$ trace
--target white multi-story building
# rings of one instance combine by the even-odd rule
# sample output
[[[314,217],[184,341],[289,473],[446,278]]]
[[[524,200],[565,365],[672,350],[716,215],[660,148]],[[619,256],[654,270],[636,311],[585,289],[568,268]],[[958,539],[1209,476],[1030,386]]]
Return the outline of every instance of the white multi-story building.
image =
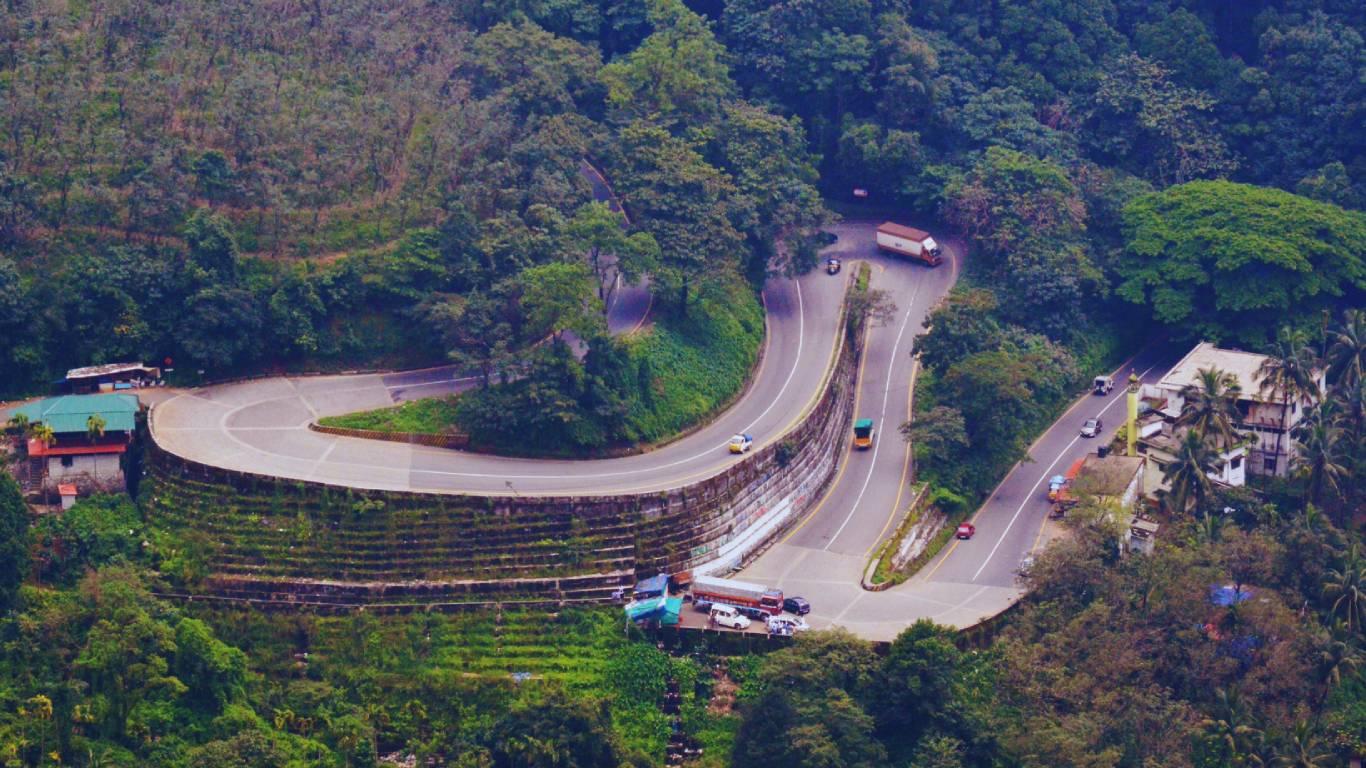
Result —
[[[1178,418],[1184,405],[1183,391],[1188,385],[1197,384],[1200,370],[1213,368],[1232,375],[1241,389],[1236,405],[1239,417],[1235,427],[1246,439],[1244,443],[1248,450],[1248,470],[1254,474],[1283,475],[1287,473],[1295,457],[1294,431],[1304,418],[1313,401],[1307,398],[1291,401],[1287,407],[1280,399],[1280,395],[1262,391],[1259,370],[1269,356],[1241,351],[1221,349],[1209,343],[1199,343],[1152,388],[1145,387],[1145,395],[1158,402],[1161,413],[1171,418]],[[1320,391],[1324,389],[1324,373],[1320,370],[1314,374]]]

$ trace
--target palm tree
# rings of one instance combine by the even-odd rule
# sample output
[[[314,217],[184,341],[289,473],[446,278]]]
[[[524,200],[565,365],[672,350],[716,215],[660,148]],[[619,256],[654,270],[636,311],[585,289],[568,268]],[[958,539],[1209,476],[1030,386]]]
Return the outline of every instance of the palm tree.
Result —
[[[1316,359],[1304,333],[1287,327],[1282,329],[1257,372],[1257,376],[1260,380],[1259,391],[1263,396],[1268,396],[1281,404],[1281,422],[1275,445],[1276,457],[1279,466],[1282,442],[1287,426],[1291,404],[1318,397],[1318,385],[1315,377]]]
[[[1182,397],[1184,402],[1180,422],[1188,425],[1214,441],[1216,447],[1223,449],[1232,444],[1237,436],[1234,426],[1239,418],[1236,403],[1242,392],[1238,380],[1234,375],[1212,367],[1198,370],[1195,382],[1183,388]]]
[[[1355,637],[1343,622],[1339,620],[1327,642],[1320,651],[1319,657],[1325,685],[1335,686],[1340,685],[1343,676],[1349,676],[1360,668],[1363,660],[1361,650],[1357,645]]]
[[[11,430],[19,435],[23,435],[28,431],[29,425],[29,419],[27,415],[20,413],[16,413],[7,421],[7,429]]]
[[[1196,507],[1200,507],[1213,489],[1213,482],[1208,473],[1213,471],[1218,455],[1200,432],[1190,428],[1182,438],[1174,459],[1163,471],[1171,490],[1169,497],[1173,502],[1177,513],[1187,512],[1193,500]]]
[[[42,422],[30,426],[29,431],[29,438],[35,440],[46,446],[50,446],[56,441],[56,435],[51,426]]]
[[[1343,444],[1343,431],[1332,423],[1333,421],[1321,406],[1318,413],[1298,430],[1296,444],[1298,451],[1296,462],[1299,471],[1306,479],[1306,497],[1314,504],[1322,505],[1326,497],[1339,498],[1342,492],[1341,482],[1350,475],[1348,468],[1342,463],[1341,448]]]
[[[1333,403],[1337,413],[1337,419],[1349,433],[1353,445],[1359,442],[1366,436],[1366,377],[1349,383],[1341,381],[1331,388],[1332,397],[1329,402]]]
[[[1327,579],[1322,586],[1324,597],[1334,599],[1331,609],[1333,615],[1342,615],[1349,630],[1358,631],[1362,628],[1363,613],[1366,609],[1366,563],[1360,556],[1358,545],[1354,543],[1344,557],[1340,567],[1327,570],[1325,575]]]
[[[1236,687],[1218,690],[1218,705],[1216,714],[1201,721],[1200,725],[1210,736],[1223,745],[1228,756],[1230,765],[1245,765],[1249,764],[1253,746],[1262,734],[1243,702]]]
[[[1329,333],[1329,345],[1325,361],[1334,382],[1350,386],[1356,382],[1362,381],[1366,368],[1366,311],[1354,308],[1345,312],[1342,327]]]
[[[1273,765],[1283,768],[1320,768],[1331,763],[1333,755],[1321,746],[1320,739],[1314,724],[1308,721],[1300,721],[1295,725],[1294,730],[1287,737],[1278,750]]]
[[[90,442],[94,442],[105,435],[106,422],[104,418],[98,414],[91,414],[87,419],[86,425],[87,429],[87,436]]]

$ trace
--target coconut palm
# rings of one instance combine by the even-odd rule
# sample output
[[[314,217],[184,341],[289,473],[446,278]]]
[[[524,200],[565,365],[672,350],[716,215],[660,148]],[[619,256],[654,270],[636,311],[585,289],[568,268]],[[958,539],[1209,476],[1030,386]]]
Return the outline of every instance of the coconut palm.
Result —
[[[86,423],[87,431],[87,436],[90,442],[94,442],[98,439],[104,436],[107,423],[104,418],[98,414],[91,414],[87,419]]]
[[[1319,394],[1316,376],[1317,361],[1304,333],[1287,327],[1282,329],[1257,372],[1260,394],[1282,404],[1280,429],[1276,436],[1275,450],[1278,462],[1288,421],[1291,404],[1317,398]]]
[[[1198,509],[1213,490],[1213,482],[1209,475],[1214,469],[1218,456],[1216,452],[1198,430],[1188,429],[1182,438],[1174,459],[1164,470],[1164,475],[1171,489],[1168,498],[1172,501],[1175,513],[1185,513],[1193,503]]]
[[[1354,445],[1366,437],[1366,377],[1352,382],[1340,382],[1331,388],[1332,396],[1328,402],[1332,403],[1339,422],[1348,433]]]
[[[1317,415],[1305,423],[1297,433],[1296,445],[1298,450],[1296,461],[1298,471],[1306,480],[1305,493],[1309,501],[1321,505],[1325,499],[1338,499],[1342,493],[1342,483],[1350,474],[1342,455],[1345,445],[1343,430],[1333,424],[1333,420],[1321,408]]]
[[[29,425],[29,417],[25,414],[19,413],[14,415],[7,421],[7,429],[17,434],[22,435],[28,431]]]
[[[1212,367],[1198,370],[1196,381],[1182,389],[1182,397],[1184,402],[1180,422],[1186,424],[1212,440],[1218,448],[1226,448],[1238,438],[1234,426],[1239,418],[1236,404],[1242,392],[1238,380],[1234,375]]]
[[[1329,343],[1326,360],[1331,379],[1334,383],[1350,385],[1362,381],[1366,368],[1366,311],[1353,308],[1345,312],[1342,327],[1329,332]]]
[[[1299,721],[1288,735],[1277,751],[1273,764],[1279,768],[1320,768],[1332,764],[1333,756],[1322,744],[1314,724],[1308,721]]]
[[[1330,569],[1325,573],[1326,579],[1322,588],[1325,597],[1334,600],[1331,607],[1332,615],[1341,615],[1349,630],[1358,631],[1362,628],[1363,613],[1366,613],[1366,562],[1360,556],[1358,545],[1354,543],[1345,555],[1339,567]]]
[[[56,441],[56,435],[51,426],[42,422],[31,425],[28,431],[30,439],[35,440],[46,446],[50,446]]]
[[[1236,687],[1218,690],[1218,704],[1215,714],[1202,720],[1200,725],[1207,733],[1224,747],[1231,765],[1248,765],[1253,745],[1257,743],[1263,732],[1256,727],[1255,721],[1242,700]]]
[[[1319,653],[1320,666],[1325,685],[1338,686],[1345,676],[1349,676],[1361,667],[1363,660],[1362,653],[1353,634],[1346,626],[1344,622],[1338,621],[1332,634]]]

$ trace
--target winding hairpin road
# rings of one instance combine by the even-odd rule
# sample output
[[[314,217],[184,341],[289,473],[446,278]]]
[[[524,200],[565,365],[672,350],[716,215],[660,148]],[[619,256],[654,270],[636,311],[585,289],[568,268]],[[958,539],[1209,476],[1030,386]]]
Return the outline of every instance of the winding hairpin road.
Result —
[[[553,460],[511,458],[333,436],[308,430],[308,424],[319,417],[385,406],[402,400],[461,391],[474,383],[448,368],[384,375],[272,378],[167,394],[152,410],[153,437],[169,452],[209,465],[281,477],[372,489],[448,493],[542,495],[602,494],[666,490],[716,474],[737,460],[725,450],[730,435],[747,431],[761,444],[780,439],[818,394],[836,343],[839,309],[847,278],[817,271],[795,279],[771,279],[763,294],[768,324],[763,360],[744,396],[709,425],[651,452],[611,459]],[[861,366],[855,418],[875,418],[880,435],[873,450],[845,453],[827,493],[786,535],[741,573],[742,578],[773,584],[810,599],[812,626],[843,626],[870,639],[887,640],[921,617],[962,628],[1002,611],[1022,595],[1015,575],[1022,558],[1053,536],[1041,487],[1044,479],[1094,448],[1092,441],[1077,437],[1082,419],[1102,413],[1113,426],[1122,418],[1122,387],[1107,397],[1083,397],[1031,447],[1029,460],[1017,465],[973,518],[979,531],[973,539],[954,543],[915,577],[894,589],[876,593],[863,590],[859,581],[869,555],[894,527],[897,514],[910,500],[910,452],[895,430],[908,416],[915,369],[911,352],[929,311],[954,285],[962,259],[958,247],[948,242],[946,263],[935,270],[877,253],[874,221],[847,221],[830,228],[839,237],[826,254],[873,265],[873,286],[889,292],[899,307],[893,322],[870,329]],[[649,305],[643,289],[622,288],[611,308],[610,327],[621,332],[638,326]],[[1146,351],[1123,366],[1154,382],[1173,361],[1160,351]]]

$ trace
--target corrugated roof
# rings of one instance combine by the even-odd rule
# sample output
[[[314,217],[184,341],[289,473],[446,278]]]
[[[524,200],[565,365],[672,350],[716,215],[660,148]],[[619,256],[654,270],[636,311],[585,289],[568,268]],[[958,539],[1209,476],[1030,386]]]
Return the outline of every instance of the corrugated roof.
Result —
[[[106,431],[118,431],[131,432],[135,426],[135,415],[140,407],[136,396],[125,394],[100,394],[96,395],[73,395],[43,399],[15,409],[12,415],[23,415],[32,423],[43,422],[57,434],[87,432],[87,418],[96,414],[104,418]]]
[[[144,365],[139,362],[129,362],[127,363],[114,363],[78,368],[69,370],[66,374],[67,380],[95,377],[133,371],[143,371],[158,372],[157,368]]]
[[[885,222],[878,227],[878,231],[895,236],[902,237],[915,241],[922,241],[930,237],[928,233],[924,231],[891,222]]]

